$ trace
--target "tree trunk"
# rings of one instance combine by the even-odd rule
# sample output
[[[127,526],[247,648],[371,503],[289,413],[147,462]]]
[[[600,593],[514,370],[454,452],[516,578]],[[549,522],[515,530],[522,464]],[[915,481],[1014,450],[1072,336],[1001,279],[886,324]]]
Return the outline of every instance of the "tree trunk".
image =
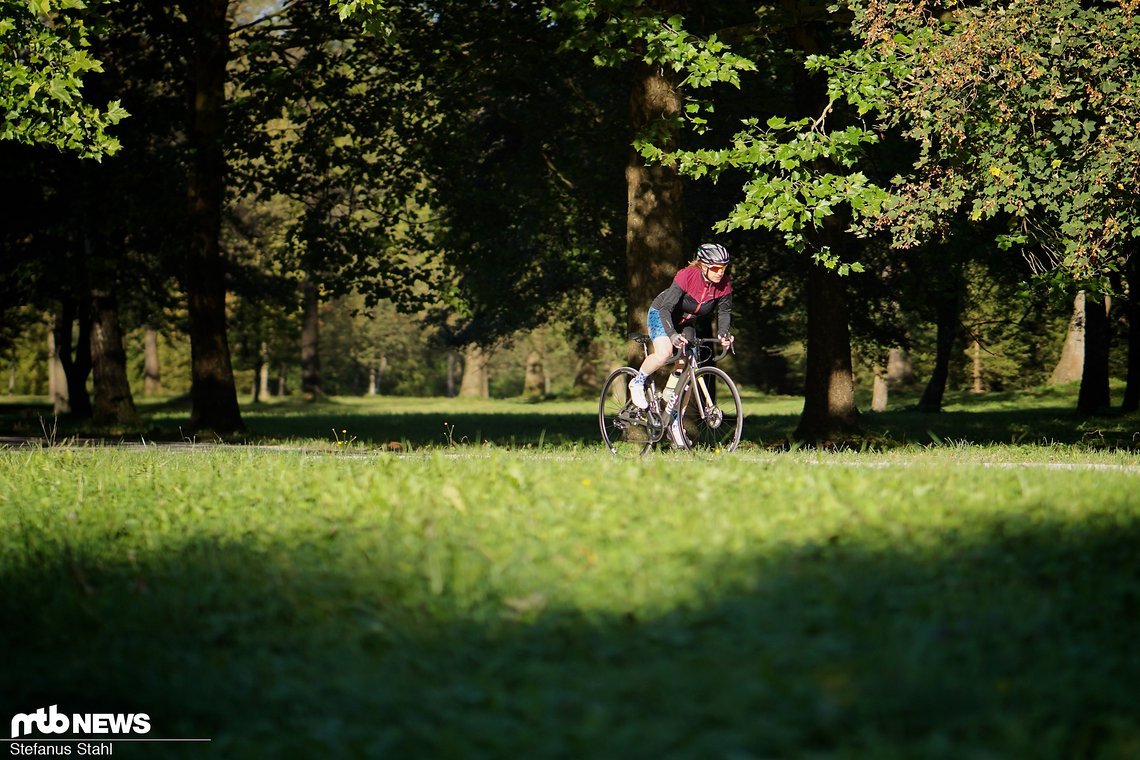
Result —
[[[133,399],[126,371],[126,359],[116,297],[110,291],[96,291],[91,295],[92,315],[91,348],[93,371],[94,396],[93,419],[95,423],[103,425],[138,425],[140,421]]]
[[[936,305],[937,324],[936,329],[936,352],[935,365],[930,378],[916,407],[918,411],[925,413],[940,413],[945,392],[955,343],[958,335],[959,307],[957,298],[940,299]]]
[[[1049,384],[1058,385],[1073,383],[1081,379],[1084,362],[1085,338],[1085,291],[1078,292],[1074,299],[1073,313],[1069,325],[1061,356],[1050,377]]]
[[[1126,273],[1128,280],[1128,300],[1126,306],[1128,326],[1127,379],[1124,397],[1121,408],[1125,412],[1133,412],[1140,408],[1140,254],[1134,251],[1130,257],[1126,266]]]
[[[982,361],[982,349],[980,339],[975,336],[971,346],[972,370],[972,381],[971,392],[975,394],[980,394],[986,391],[983,380]]]
[[[260,402],[270,397],[270,354],[267,342],[263,341],[259,345],[258,364],[255,381],[254,402]]]
[[[68,393],[67,378],[56,342],[56,328],[53,317],[53,326],[48,332],[48,350],[49,366],[48,370],[49,394],[53,408],[53,415],[58,416],[70,413],[70,406]]]
[[[447,358],[448,360],[446,394],[448,398],[453,398],[456,394],[457,355],[455,351],[449,349]]]
[[[53,326],[55,350],[66,379],[66,397],[70,415],[77,418],[89,418],[92,414],[91,399],[87,389],[87,380],[91,372],[91,351],[90,347],[91,321],[90,313],[87,309],[77,310],[75,300],[64,297],[61,301],[61,309]],[[78,333],[73,345],[73,326],[78,320]]]
[[[279,364],[277,381],[277,392],[276,394],[278,398],[283,398],[288,395],[287,382],[287,369],[285,363],[283,362]]]
[[[907,352],[899,348],[890,348],[888,355],[886,377],[889,387],[896,388],[914,382],[914,370]]]
[[[644,332],[646,314],[650,304],[657,294],[667,287],[683,259],[682,218],[682,181],[676,169],[659,165],[648,166],[636,150],[631,149],[626,171],[627,193],[627,234],[626,238],[627,294],[627,325],[630,332]],[[630,120],[635,133],[640,134],[655,126],[659,127],[679,113],[681,106],[676,75],[669,68],[659,68],[638,62],[630,102]],[[669,136],[657,143],[666,151],[677,145],[676,129],[669,127]]]
[[[541,400],[546,396],[549,383],[545,369],[545,358],[547,350],[546,328],[535,329],[531,334],[529,350],[525,361],[523,395],[527,400]]]
[[[485,398],[489,396],[489,382],[487,370],[488,352],[476,344],[468,344],[464,349],[464,364],[462,377],[458,396],[466,398]]]
[[[369,367],[369,381],[367,395],[374,396],[380,395],[381,391],[383,375],[388,364],[387,357],[382,355],[377,365]],[[449,354],[449,366],[452,360]]]
[[[851,357],[846,281],[835,272],[817,263],[809,263],[807,285],[807,327],[805,403],[794,437],[801,440],[818,441],[829,438],[842,438],[859,431]],[[802,70],[792,83],[795,106],[799,116],[816,116],[828,103],[826,78]],[[803,19],[800,7],[787,0],[793,19],[799,20],[787,29],[792,46],[808,55],[821,52],[817,24]],[[828,245],[840,256],[854,244],[846,232],[847,220],[834,213],[824,220],[823,228],[816,232],[818,244]]]
[[[143,396],[150,396],[158,395],[162,391],[161,380],[161,374],[159,358],[158,333],[154,328],[147,327],[145,331],[144,346],[144,375]]]
[[[306,401],[314,401],[322,395],[321,386],[319,348],[319,287],[311,280],[306,280],[303,295],[304,300],[301,343],[302,392]]]
[[[1082,414],[1091,414],[1105,410],[1111,404],[1109,386],[1109,325],[1107,314],[1109,303],[1107,297],[1085,293],[1085,343],[1084,360],[1077,409]]]
[[[220,245],[221,214],[224,197],[224,115],[226,72],[229,55],[228,0],[197,0],[183,5],[193,38],[189,76],[192,113],[188,139],[191,155],[188,189],[189,246],[184,278],[188,309],[192,375],[191,392],[192,406],[190,428],[194,430],[209,429],[224,433],[243,429],[227,334],[225,268]]]
[[[845,436],[858,432],[858,411],[856,407],[851,357],[847,307],[847,286],[845,280],[832,270],[818,264],[809,267],[807,302],[808,335],[804,409],[794,437],[800,440],[814,441]]]
[[[531,400],[538,400],[544,397],[546,390],[546,380],[542,354],[536,349],[529,353],[526,360],[523,393],[524,397]]]
[[[888,405],[889,391],[889,384],[887,376],[887,370],[885,366],[876,366],[873,379],[873,390],[871,406],[871,412],[880,413],[886,411]]]

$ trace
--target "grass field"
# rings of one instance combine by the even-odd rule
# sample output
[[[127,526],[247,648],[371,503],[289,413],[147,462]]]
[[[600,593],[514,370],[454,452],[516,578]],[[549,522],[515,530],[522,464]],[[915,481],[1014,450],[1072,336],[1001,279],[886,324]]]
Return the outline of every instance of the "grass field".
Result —
[[[1045,391],[1037,397],[955,401],[944,418],[881,417],[912,444],[845,452],[779,450],[781,416],[799,412],[795,400],[749,398],[748,450],[710,460],[673,453],[615,462],[595,443],[590,405],[402,401],[387,408],[340,400],[306,411],[287,405],[247,414],[247,423],[265,441],[293,440],[300,450],[241,447],[36,447],[0,452],[0,596],[4,601],[0,690],[9,715],[58,704],[60,712],[147,712],[156,737],[211,737],[210,745],[116,744],[114,755],[128,757],[840,757],[1035,758],[1140,756],[1140,656],[1140,462],[1131,448],[1130,416],[1079,421]],[[406,441],[399,454],[374,444]]]
[[[344,440],[365,448],[398,444],[406,450],[487,444],[512,448],[557,447],[592,447],[600,445],[596,401],[542,401],[383,397],[365,398],[337,397],[310,404],[298,399],[243,405],[242,413],[249,432],[229,439],[238,442],[336,443]],[[948,393],[942,414],[914,413],[915,393],[894,393],[888,412],[862,415],[867,447],[884,450],[908,445],[976,444],[1077,445],[1083,449],[1140,449],[1140,415],[1109,414],[1084,418],[1075,414],[1077,386],[1070,386],[976,396],[968,393]],[[188,433],[189,405],[185,399],[139,401],[145,423],[137,430],[102,430],[51,419],[50,407],[42,399],[22,398],[0,403],[0,434],[60,440],[73,436],[99,436],[110,441],[212,441],[213,436]],[[802,398],[764,395],[742,390],[746,418],[742,445],[745,450],[787,448],[803,406]],[[862,397],[860,407],[866,410],[870,399]],[[1116,386],[1113,393],[1119,400],[1123,388]]]

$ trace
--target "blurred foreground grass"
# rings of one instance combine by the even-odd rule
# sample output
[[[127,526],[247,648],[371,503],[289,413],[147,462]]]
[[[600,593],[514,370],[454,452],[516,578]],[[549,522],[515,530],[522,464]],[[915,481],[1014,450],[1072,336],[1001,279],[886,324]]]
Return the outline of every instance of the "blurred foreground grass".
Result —
[[[1140,657],[1140,472],[1132,455],[1052,447],[1047,454],[948,445],[908,454],[743,453],[707,461],[671,453],[623,463],[592,449],[535,452],[467,447],[406,456],[352,449],[326,453],[243,449],[69,448],[0,452],[0,650],[6,654],[0,685],[8,715],[57,704],[65,712],[148,712],[156,735],[213,737],[210,746],[116,745],[123,757],[996,757],[1140,757]]]

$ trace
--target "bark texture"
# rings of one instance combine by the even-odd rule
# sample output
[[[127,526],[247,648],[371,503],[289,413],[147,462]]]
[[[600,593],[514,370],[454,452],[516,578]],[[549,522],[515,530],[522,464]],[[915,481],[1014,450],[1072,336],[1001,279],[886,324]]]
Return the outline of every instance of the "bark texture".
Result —
[[[319,346],[319,287],[310,280],[305,282],[301,345],[302,392],[306,400],[312,401],[320,397],[322,393],[321,384]]]
[[[91,328],[91,317],[88,309],[79,309],[75,300],[69,297],[61,299],[61,306],[53,325],[55,355],[65,379],[63,388],[57,388],[57,397],[52,400],[57,415],[66,413],[77,418],[88,418],[92,416],[92,406],[86,383],[92,369],[90,344]],[[75,332],[76,322],[79,328]]]
[[[1073,383],[1081,379],[1084,362],[1084,335],[1085,321],[1084,317],[1085,299],[1085,292],[1080,290],[1075,297],[1073,311],[1060,358],[1052,373],[1049,382],[1052,386]]]
[[[888,405],[889,393],[889,386],[886,374],[885,368],[876,368],[873,380],[873,387],[871,407],[871,411],[877,413],[886,411]]]
[[[627,211],[626,261],[628,282],[627,301],[627,325],[630,332],[644,332],[648,307],[657,294],[666,288],[683,260],[682,217],[682,180],[675,169],[658,165],[648,166],[637,152],[631,149],[626,171],[628,200]],[[677,144],[676,131],[663,125],[679,112],[682,104],[677,89],[678,83],[673,72],[639,62],[636,71],[630,101],[630,120],[635,133],[640,134],[652,129],[667,129],[667,138],[659,143],[667,150]]]
[[[546,378],[542,354],[536,349],[529,353],[526,360],[524,380],[523,396],[528,399],[535,400],[543,398],[546,392]]]
[[[134,403],[126,371],[126,358],[116,296],[108,291],[96,291],[92,297],[92,315],[91,348],[94,392],[93,421],[99,425],[134,426],[139,424],[140,419]]]
[[[820,265],[814,265],[809,268],[807,301],[808,309],[808,334],[806,358],[805,403],[799,424],[794,435],[798,440],[815,441],[844,437],[859,432],[859,415],[855,401],[848,321],[847,284],[837,273]]]
[[[1086,293],[1085,302],[1085,343],[1084,360],[1077,409],[1082,414],[1092,414],[1105,410],[1111,404],[1109,385],[1109,323],[1107,315],[1108,299],[1103,296]]]
[[[153,328],[147,327],[145,331],[144,344],[144,377],[143,392],[144,396],[158,395],[162,390],[158,340],[158,332]]]
[[[797,439],[811,441],[848,437],[859,432],[859,413],[855,403],[854,379],[852,369],[846,281],[835,272],[813,262],[808,268],[807,289],[807,332],[805,402],[800,421],[794,435]],[[793,84],[793,96],[798,114],[815,117],[828,103],[826,80],[803,70]],[[832,213],[814,236],[816,246],[828,246],[845,261],[852,257],[854,242],[846,232],[847,222],[839,213]],[[797,5],[784,2],[797,21],[787,30],[793,47],[806,54],[816,54],[822,50],[819,38],[821,30],[816,20],[802,16]],[[825,160],[819,168],[827,168]]]
[[[458,395],[467,398],[485,398],[489,396],[489,377],[487,366],[489,356],[487,351],[477,344],[470,344],[464,347],[463,372]]]
[[[940,413],[949,375],[949,370],[955,343],[959,333],[959,301],[955,298],[942,298],[936,305],[936,351],[935,364],[930,378],[917,405],[917,410],[926,413]]]
[[[189,76],[189,89],[192,100],[192,116],[188,134],[191,156],[188,190],[188,212],[189,240],[184,280],[187,299],[191,348],[191,430],[210,429],[221,433],[243,430],[227,335],[225,265],[220,246],[221,217],[224,189],[224,115],[226,72],[229,55],[228,0],[197,0],[184,6],[193,37]]]

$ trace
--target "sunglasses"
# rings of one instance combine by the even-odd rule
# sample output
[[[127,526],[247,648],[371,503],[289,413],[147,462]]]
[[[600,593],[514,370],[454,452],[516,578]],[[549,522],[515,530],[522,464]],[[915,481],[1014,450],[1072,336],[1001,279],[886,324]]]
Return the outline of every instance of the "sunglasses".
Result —
[[[726,271],[728,265],[705,265],[708,271],[713,274],[720,274]]]

